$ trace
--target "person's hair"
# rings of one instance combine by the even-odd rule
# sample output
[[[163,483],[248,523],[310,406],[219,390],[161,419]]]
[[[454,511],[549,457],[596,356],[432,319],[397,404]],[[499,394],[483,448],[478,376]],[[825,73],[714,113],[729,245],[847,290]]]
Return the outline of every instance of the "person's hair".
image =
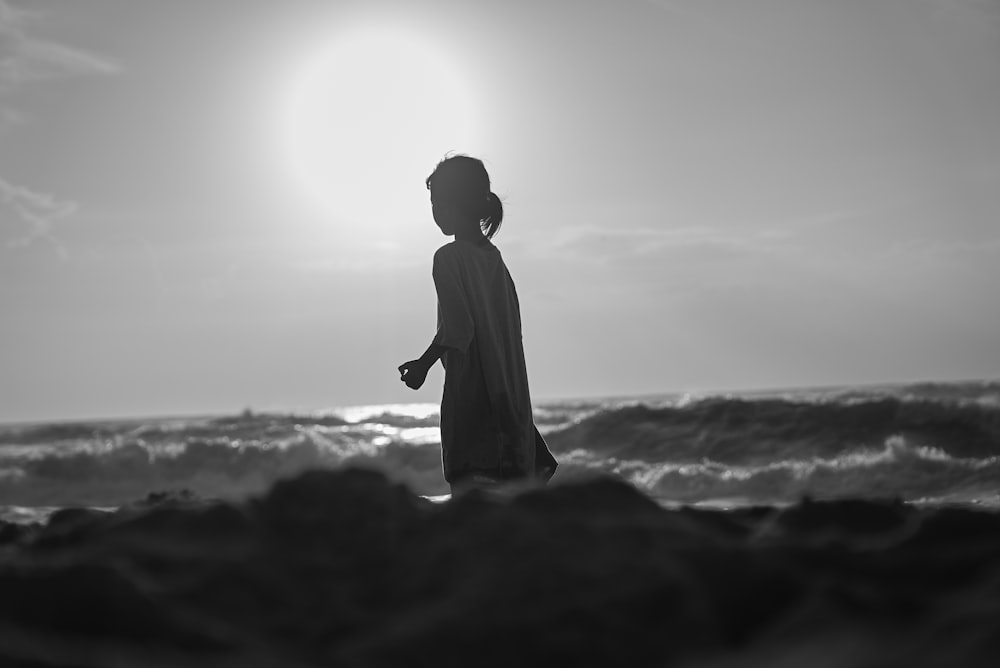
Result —
[[[461,154],[447,157],[440,161],[433,172],[425,181],[426,187],[431,190],[435,199],[456,207],[464,214],[475,217],[486,237],[492,239],[500,227],[503,217],[503,208],[500,198],[490,190],[490,178],[481,160]]]

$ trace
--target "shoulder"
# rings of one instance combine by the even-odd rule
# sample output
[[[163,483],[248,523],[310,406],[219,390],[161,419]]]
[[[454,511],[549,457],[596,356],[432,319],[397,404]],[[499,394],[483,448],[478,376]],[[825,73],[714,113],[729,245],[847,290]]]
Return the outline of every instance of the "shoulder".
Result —
[[[435,251],[433,263],[435,267],[455,267],[474,262],[476,257],[476,249],[467,243],[456,240],[442,246]]]
[[[433,259],[433,265],[432,269],[434,274],[449,273],[453,273],[461,263],[460,254],[460,250],[456,242],[452,242],[442,246],[435,251]]]
[[[434,263],[453,261],[456,257],[459,250],[458,245],[454,240],[438,248],[434,254]]]

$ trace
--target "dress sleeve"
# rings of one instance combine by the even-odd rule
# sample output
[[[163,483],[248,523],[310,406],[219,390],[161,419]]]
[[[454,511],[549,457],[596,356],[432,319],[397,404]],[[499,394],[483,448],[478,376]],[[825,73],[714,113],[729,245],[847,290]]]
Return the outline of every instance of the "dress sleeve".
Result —
[[[471,342],[474,334],[474,325],[462,276],[454,259],[441,251],[435,254],[432,272],[438,299],[438,325],[434,343],[464,352]]]

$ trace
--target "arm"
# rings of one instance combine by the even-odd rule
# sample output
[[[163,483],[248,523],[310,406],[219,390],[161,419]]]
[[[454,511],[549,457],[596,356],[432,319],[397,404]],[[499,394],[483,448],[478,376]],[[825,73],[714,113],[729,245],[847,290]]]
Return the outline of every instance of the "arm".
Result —
[[[474,328],[465,293],[462,287],[462,277],[455,260],[445,246],[435,253],[432,274],[438,299],[438,326],[436,334],[428,348],[419,359],[407,362],[399,366],[400,378],[410,389],[419,389],[424,382],[428,371],[445,353],[449,348],[464,351],[472,339]]]
[[[406,362],[398,367],[400,374],[400,380],[404,382],[410,388],[415,390],[420,388],[424,382],[429,369],[443,356],[448,348],[433,341],[432,342],[422,356],[416,360]]]

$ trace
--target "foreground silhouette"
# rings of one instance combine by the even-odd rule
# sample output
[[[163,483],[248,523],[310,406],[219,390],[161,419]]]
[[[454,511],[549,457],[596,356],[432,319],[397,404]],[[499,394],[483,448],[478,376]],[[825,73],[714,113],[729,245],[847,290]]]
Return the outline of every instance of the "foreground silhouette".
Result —
[[[400,380],[413,390],[422,387],[429,369],[440,359],[445,367],[445,380],[440,412],[441,445],[444,474],[454,493],[513,480],[536,479],[547,481],[558,466],[534,424],[522,340],[520,310],[516,290],[499,250],[491,243],[503,220],[503,205],[491,189],[489,176],[481,160],[458,154],[441,161],[425,182],[431,196],[433,218],[443,234],[456,238],[435,252],[432,272],[438,300],[438,328],[433,340],[421,357],[399,365]]]
[[[807,665],[993,666],[1000,646],[1000,517],[992,513],[953,508],[919,509],[891,501],[806,502],[784,509],[764,507],[734,511],[666,510],[616,478],[553,485],[503,497],[476,490],[441,505],[429,502],[371,471],[312,471],[277,484],[264,496],[236,504],[165,496],[112,513],[81,509],[60,511],[44,526],[0,525],[0,665],[63,666],[429,666],[746,666]]]

